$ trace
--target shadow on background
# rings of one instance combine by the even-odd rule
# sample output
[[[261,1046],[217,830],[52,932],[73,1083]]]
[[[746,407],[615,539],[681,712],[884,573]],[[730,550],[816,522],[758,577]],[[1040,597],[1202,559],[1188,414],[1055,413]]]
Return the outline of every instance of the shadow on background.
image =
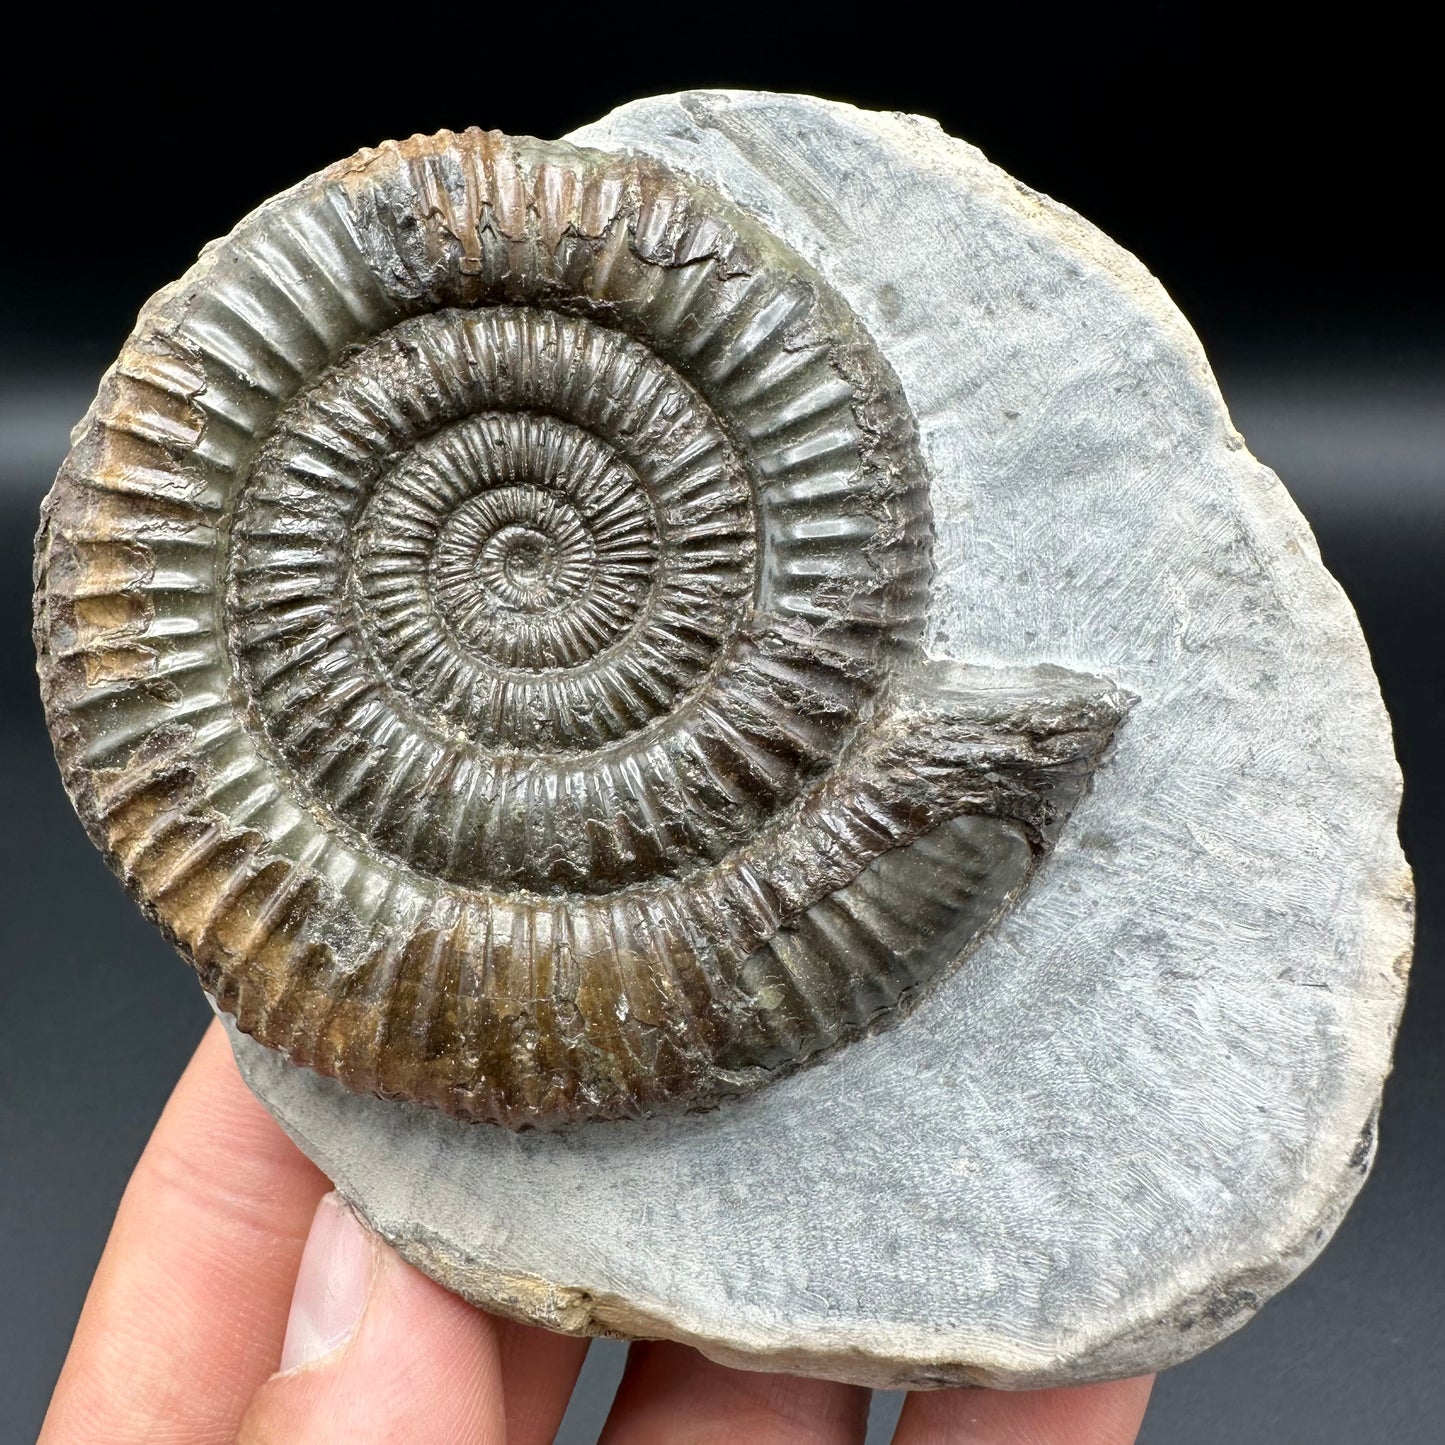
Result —
[[[699,65],[632,54],[609,68],[582,54],[565,78],[439,83],[435,73],[288,93],[286,108],[219,104],[207,118],[206,150],[157,131],[153,112],[122,102],[130,82],[101,53],[81,56],[52,112],[25,118],[32,136],[11,193],[64,198],[70,222],[8,227],[0,251],[5,300],[0,342],[0,874],[6,880],[0,982],[0,1235],[6,1307],[0,1320],[0,1440],[34,1436],[126,1176],[209,1014],[192,977],[119,890],[70,812],[52,762],[36,696],[28,631],[30,546],[39,499],[139,303],[264,195],[382,135],[478,122],[555,136],[633,95],[719,82],[812,92],[933,114],[1021,176],[1079,209],[1150,263],[1200,330],[1250,448],[1285,477],[1361,616],[1394,721],[1408,788],[1402,833],[1423,894],[1414,981],[1386,1103],[1376,1172],[1324,1258],[1241,1334],[1161,1379],[1142,1439],[1150,1445],[1433,1441],[1445,1408],[1438,1360],[1445,1335],[1443,1244],[1441,908],[1445,601],[1445,367],[1441,367],[1438,262],[1428,230],[1364,217],[1338,201],[1343,180],[1365,164],[1408,183],[1407,115],[1337,98],[1276,55],[1234,44],[1198,19],[1144,6],[1149,23],[1063,33],[1025,63],[1007,26],[969,36],[992,63],[963,69],[957,51],[892,66],[853,51],[841,61],[807,33],[769,30],[765,55]],[[593,1440],[625,1352],[611,1342],[595,1348],[560,1440]],[[283,49],[276,38],[255,48],[246,94],[272,94]],[[287,31],[284,53],[346,69],[327,44]],[[1337,62],[1367,76],[1370,38],[1354,32]],[[155,86],[186,59],[179,46],[149,55]],[[870,1440],[886,1441],[899,1401],[880,1396]],[[164,139],[163,190],[152,168]]]

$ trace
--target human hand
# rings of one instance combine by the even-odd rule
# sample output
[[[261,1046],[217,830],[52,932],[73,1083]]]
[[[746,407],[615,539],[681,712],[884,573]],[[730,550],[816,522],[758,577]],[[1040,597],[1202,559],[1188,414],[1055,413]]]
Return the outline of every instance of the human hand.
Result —
[[[514,1445],[553,1439],[588,1344],[476,1311],[416,1271],[355,1219],[244,1086],[220,1025],[212,1024],[174,1093],[127,1188],[42,1431],[41,1445],[454,1445]],[[678,1344],[634,1344],[602,1439],[610,1445],[691,1442],[806,1445],[863,1440],[870,1394],[857,1387],[725,1368]],[[1020,1394],[961,1390],[913,1394],[905,1404],[895,1437],[897,1444],[1126,1445],[1134,1440],[1152,1382],[1138,1381]]]

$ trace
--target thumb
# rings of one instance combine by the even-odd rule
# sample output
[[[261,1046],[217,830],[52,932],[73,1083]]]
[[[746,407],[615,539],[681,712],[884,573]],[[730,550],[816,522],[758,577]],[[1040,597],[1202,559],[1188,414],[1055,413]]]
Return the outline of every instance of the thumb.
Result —
[[[387,1445],[407,1441],[487,1445],[506,1439],[496,1322],[458,1299],[405,1263],[390,1247],[365,1228],[333,1191],[321,1200],[311,1225],[292,1300],[280,1368],[253,1397],[239,1432],[239,1445],[324,1445],[343,1440],[352,1445]]]

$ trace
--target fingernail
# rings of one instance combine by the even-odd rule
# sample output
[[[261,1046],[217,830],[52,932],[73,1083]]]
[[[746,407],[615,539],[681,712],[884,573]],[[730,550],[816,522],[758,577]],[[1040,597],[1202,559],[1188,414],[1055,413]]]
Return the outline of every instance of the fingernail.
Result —
[[[311,1224],[291,1302],[279,1371],[284,1374],[312,1363],[339,1348],[355,1332],[368,1302],[375,1271],[376,1258],[373,1238],[334,1191],[320,1200]]]

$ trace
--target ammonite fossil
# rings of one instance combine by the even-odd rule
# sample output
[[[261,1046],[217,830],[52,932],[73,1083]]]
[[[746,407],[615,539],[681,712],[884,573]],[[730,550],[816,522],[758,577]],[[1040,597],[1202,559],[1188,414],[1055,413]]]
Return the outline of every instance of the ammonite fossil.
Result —
[[[1129,700],[1108,683],[1049,668],[1015,675],[922,656],[919,638],[930,582],[929,476],[899,384],[858,319],[812,268],[731,201],[653,162],[469,130],[365,150],[262,207],[149,304],[82,426],[47,503],[37,546],[36,635],[45,700],[67,789],[107,860],[244,1032],[349,1086],[517,1127],[702,1106],[772,1079],[895,1015],[1018,897],[1101,758]]]

